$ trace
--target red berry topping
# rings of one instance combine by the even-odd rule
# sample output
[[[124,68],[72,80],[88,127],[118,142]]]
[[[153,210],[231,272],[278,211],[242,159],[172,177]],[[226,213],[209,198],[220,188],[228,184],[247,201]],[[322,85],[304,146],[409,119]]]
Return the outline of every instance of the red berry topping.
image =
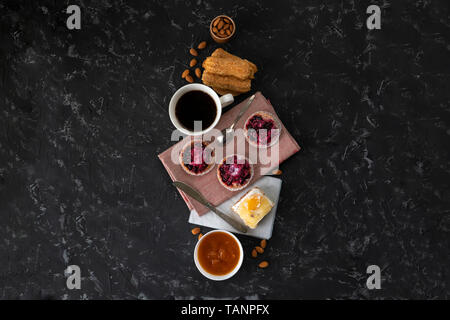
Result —
[[[202,172],[208,168],[209,164],[205,160],[205,156],[204,151],[207,145],[202,142],[194,142],[191,146],[184,151],[183,156],[183,162],[186,168],[193,173],[198,174]]]
[[[251,169],[250,165],[246,159],[243,164],[241,159],[238,164],[238,156],[233,156],[232,162],[228,159],[219,167],[220,176],[222,180],[226,185],[231,186],[236,184],[243,185],[251,178]],[[226,163],[230,161],[232,163]]]
[[[248,131],[248,137],[253,141],[257,142],[257,144],[267,145],[271,143],[272,139],[272,130],[277,129],[275,122],[271,119],[265,119],[260,115],[254,115],[248,120],[246,124],[246,128]]]

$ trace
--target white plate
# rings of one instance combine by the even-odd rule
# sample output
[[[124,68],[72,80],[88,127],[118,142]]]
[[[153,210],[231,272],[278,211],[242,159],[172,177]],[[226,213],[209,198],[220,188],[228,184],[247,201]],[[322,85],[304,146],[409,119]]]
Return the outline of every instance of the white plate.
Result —
[[[281,179],[268,176],[263,177],[247,188],[235,194],[235,196],[218,206],[218,209],[227,214],[239,220],[241,218],[231,210],[232,205],[236,203],[248,190],[254,187],[258,187],[263,190],[267,197],[269,197],[275,204],[270,213],[263,218],[255,229],[249,229],[246,235],[262,239],[270,239],[272,235],[274,222],[279,198],[282,183]],[[235,230],[235,229],[217,216],[217,215],[210,211],[202,216],[199,216],[195,210],[192,210],[189,217],[189,223],[203,226],[215,229],[221,229],[236,233],[244,234]]]

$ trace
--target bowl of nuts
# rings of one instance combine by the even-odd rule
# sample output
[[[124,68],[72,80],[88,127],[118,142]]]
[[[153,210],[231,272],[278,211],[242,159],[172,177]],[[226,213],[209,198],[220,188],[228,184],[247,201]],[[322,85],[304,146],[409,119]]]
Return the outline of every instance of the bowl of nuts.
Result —
[[[234,35],[236,29],[234,21],[229,17],[225,15],[219,15],[212,20],[210,26],[210,32],[211,36],[215,42],[220,43],[224,43],[231,39]]]

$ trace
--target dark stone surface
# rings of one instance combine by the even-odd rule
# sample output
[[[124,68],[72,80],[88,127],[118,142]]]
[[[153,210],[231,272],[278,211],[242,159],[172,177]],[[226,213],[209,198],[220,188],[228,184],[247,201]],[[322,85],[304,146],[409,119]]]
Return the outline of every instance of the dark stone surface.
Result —
[[[449,298],[450,160],[450,42],[448,1],[382,1],[382,30],[368,31],[365,25],[367,1],[285,1],[279,2],[207,1],[71,1],[82,7],[82,30],[71,32],[66,27],[65,1],[0,1],[0,298],[224,298]],[[166,111],[171,94],[184,83],[179,77],[189,59],[188,48],[202,40],[209,40],[208,53],[215,48],[208,35],[209,20],[222,12],[234,17],[237,24],[237,36],[223,48],[257,63],[260,69],[252,86],[271,100],[281,119],[301,145],[302,151],[282,165],[283,188],[273,235],[264,257],[272,263],[267,270],[258,270],[256,261],[246,256],[241,271],[225,283],[207,281],[195,268],[192,256],[196,239],[191,235],[187,209],[156,155],[170,146],[172,127]],[[67,290],[63,272],[68,264],[79,264],[82,271],[82,290]],[[366,290],[366,266],[377,263],[382,269],[382,290]],[[258,242],[253,238],[240,237],[247,253]]]

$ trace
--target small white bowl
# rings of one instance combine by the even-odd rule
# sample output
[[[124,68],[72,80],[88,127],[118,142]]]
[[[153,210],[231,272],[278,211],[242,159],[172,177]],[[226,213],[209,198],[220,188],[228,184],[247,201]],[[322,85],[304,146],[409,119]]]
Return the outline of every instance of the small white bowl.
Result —
[[[204,235],[197,243],[195,247],[194,254],[194,261],[197,268],[206,278],[217,281],[222,281],[230,278],[236,274],[240,268],[242,264],[244,256],[244,252],[241,243],[237,237],[231,233],[225,230],[212,230]],[[238,243],[240,255],[239,260],[237,264],[233,270],[229,273],[224,275],[219,276],[211,274],[204,270],[200,263],[198,259],[198,249],[201,242],[210,234],[216,232],[222,232],[227,234],[234,238],[234,240]]]

